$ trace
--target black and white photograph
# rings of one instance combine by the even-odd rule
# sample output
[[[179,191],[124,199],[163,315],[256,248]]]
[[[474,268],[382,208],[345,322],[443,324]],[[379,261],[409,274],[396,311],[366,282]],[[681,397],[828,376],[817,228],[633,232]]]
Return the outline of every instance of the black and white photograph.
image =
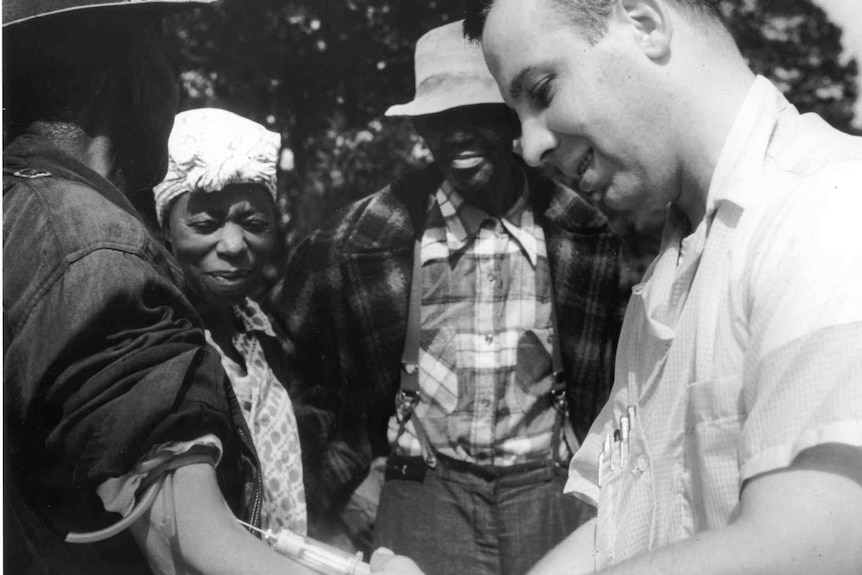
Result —
[[[2,0],[3,242],[3,435],[2,572],[18,575],[861,575],[862,563],[862,2],[851,0]]]

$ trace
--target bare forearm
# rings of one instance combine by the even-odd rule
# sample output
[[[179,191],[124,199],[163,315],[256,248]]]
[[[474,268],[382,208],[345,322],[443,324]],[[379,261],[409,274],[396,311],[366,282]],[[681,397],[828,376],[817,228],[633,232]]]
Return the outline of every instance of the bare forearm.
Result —
[[[862,572],[862,486],[862,450],[844,446],[820,446],[801,455],[791,468],[756,477],[746,485],[742,494],[739,519],[725,528],[696,535],[689,539],[636,557],[602,573],[606,575],[773,575],[804,575],[819,573],[857,575]]]
[[[803,537],[789,537],[782,541],[776,540],[775,534],[763,534],[750,530],[734,527],[700,534],[688,540],[661,548],[653,552],[641,555],[605,571],[600,571],[602,575],[771,575],[778,573],[785,575],[803,575],[812,573],[855,574],[859,572],[835,556],[828,557],[818,550],[819,546]],[[846,565],[843,569],[841,563]]]
[[[180,468],[175,473],[173,484],[173,512],[170,513],[164,489],[150,511],[132,529],[139,546],[144,550],[154,572],[160,574],[175,574],[232,575],[271,573],[304,575],[312,572],[276,553],[267,545],[251,535],[238,524],[223,499],[215,478],[215,473],[211,465],[197,464]]]
[[[700,575],[727,575],[787,573],[783,568],[766,559],[766,550],[762,541],[758,537],[750,538],[742,536],[741,529],[729,529],[700,533],[690,539],[643,554],[601,572],[601,575],[650,575],[654,574],[669,575],[685,574]]]

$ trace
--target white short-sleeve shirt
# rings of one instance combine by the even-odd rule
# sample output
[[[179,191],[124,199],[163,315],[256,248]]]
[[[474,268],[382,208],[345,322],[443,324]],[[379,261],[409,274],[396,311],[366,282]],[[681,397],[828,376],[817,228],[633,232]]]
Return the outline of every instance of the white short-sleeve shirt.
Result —
[[[759,474],[788,466],[805,449],[828,442],[862,447],[862,224],[862,139],[839,133],[814,114],[800,115],[765,78],[756,78],[725,143],[711,183],[705,220],[689,235],[685,218],[672,206],[659,255],[631,296],[621,336],[612,395],[571,464],[567,491],[598,505],[597,568],[602,568],[647,550],[728,524],[737,508],[742,482]]]

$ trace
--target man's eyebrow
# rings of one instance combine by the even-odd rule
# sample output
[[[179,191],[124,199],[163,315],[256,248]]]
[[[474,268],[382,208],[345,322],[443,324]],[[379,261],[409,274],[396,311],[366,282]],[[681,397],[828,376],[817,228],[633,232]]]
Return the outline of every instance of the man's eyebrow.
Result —
[[[514,100],[518,99],[523,90],[523,86],[526,78],[537,70],[536,66],[531,65],[524,68],[520,71],[510,83],[508,90],[510,98]]]

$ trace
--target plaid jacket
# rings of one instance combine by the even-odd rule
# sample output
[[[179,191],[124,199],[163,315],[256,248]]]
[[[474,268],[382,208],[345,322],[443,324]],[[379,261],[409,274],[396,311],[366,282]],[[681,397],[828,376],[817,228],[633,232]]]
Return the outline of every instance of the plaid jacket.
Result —
[[[276,290],[271,310],[288,338],[287,374],[284,381],[295,404],[326,410],[334,415],[332,430],[322,431],[300,421],[310,509],[338,508],[363,478],[373,457],[387,454],[386,425],[394,410],[405,334],[414,237],[424,230],[425,217],[443,177],[433,165],[423,171],[410,174],[382,190],[351,205],[301,243],[290,260],[283,284]],[[606,398],[612,382],[614,350],[625,302],[620,285],[621,246],[601,212],[569,189],[526,168],[536,218],[545,232],[558,314],[571,420],[576,434],[582,439]],[[321,434],[332,434],[321,451]]]

